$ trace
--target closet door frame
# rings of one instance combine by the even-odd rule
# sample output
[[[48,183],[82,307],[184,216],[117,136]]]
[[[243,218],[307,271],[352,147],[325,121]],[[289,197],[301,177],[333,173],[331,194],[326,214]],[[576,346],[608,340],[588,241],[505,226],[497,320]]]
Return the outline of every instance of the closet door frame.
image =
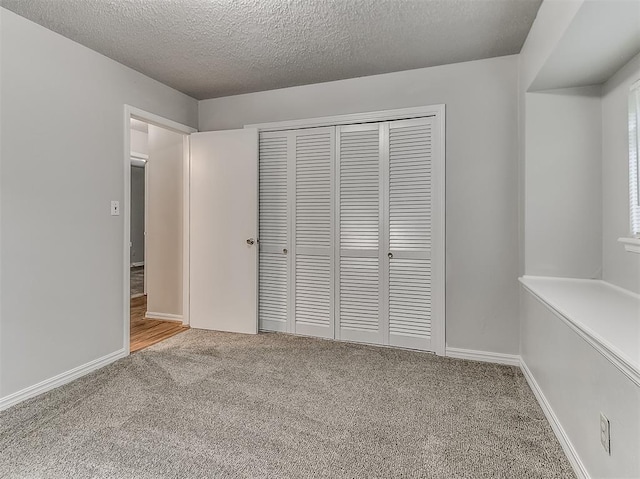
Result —
[[[445,355],[446,338],[445,333],[446,315],[445,292],[445,169],[446,146],[445,139],[446,109],[444,104],[437,104],[428,106],[368,112],[294,120],[253,124],[244,125],[245,128],[256,128],[261,132],[291,130],[316,127],[336,126],[375,122],[386,122],[398,120],[428,117],[435,117],[437,126],[437,142],[439,146],[439,150],[433,158],[433,173],[432,178],[434,186],[432,198],[433,206],[432,269],[433,284],[432,295],[432,311],[433,317],[432,328],[432,343],[434,352],[438,355]],[[336,241],[334,257],[335,269],[338,270],[339,252],[339,242]],[[293,323],[290,310],[289,324]],[[338,177],[338,170],[334,174]],[[386,163],[388,168],[388,157]]]

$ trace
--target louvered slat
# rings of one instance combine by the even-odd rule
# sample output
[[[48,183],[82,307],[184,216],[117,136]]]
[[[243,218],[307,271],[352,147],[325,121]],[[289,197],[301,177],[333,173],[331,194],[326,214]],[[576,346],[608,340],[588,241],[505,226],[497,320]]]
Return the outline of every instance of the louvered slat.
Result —
[[[283,135],[279,137],[268,136],[261,133],[260,138],[259,152],[260,204],[259,236],[262,244],[287,245],[287,137]]]
[[[285,324],[287,319],[287,257],[276,253],[267,253],[261,252],[260,257],[259,282],[259,316],[260,320],[265,326],[272,321],[279,322]]]
[[[391,128],[389,134],[389,223],[390,247],[392,251],[419,251],[431,249],[431,144],[432,134],[430,124],[423,124],[415,127]]]
[[[388,297],[389,319],[389,344],[422,349],[431,349],[432,311],[432,277],[431,262],[432,226],[432,119],[390,122],[389,135],[389,248],[393,255],[389,262],[389,284]]]
[[[323,128],[319,131],[299,132],[296,136],[296,247],[331,247],[331,176],[333,156],[332,151],[331,130]]]
[[[333,247],[333,219],[332,180],[334,157],[334,147],[335,127],[298,130],[294,133],[295,143],[295,293],[294,305],[296,333],[300,334],[334,338],[333,289],[332,285],[333,273],[332,263]]]
[[[389,308],[389,330],[391,335],[396,334],[408,335],[426,339],[430,338],[431,322],[431,269],[430,260],[404,259],[393,259],[390,263]]]
[[[286,132],[260,133],[259,146],[259,236],[260,240],[259,251],[259,329],[264,330],[286,331],[288,312],[288,257],[280,252],[288,245],[288,197],[287,193],[288,157],[288,140]]]
[[[340,326],[344,337],[344,330],[374,332],[378,333],[379,327],[379,275],[378,258],[354,258],[342,257],[340,263]]]
[[[340,138],[340,246],[344,249],[363,249],[376,250],[379,246],[379,130],[376,128],[362,131],[342,131]]]
[[[325,256],[296,255],[296,281],[295,285],[296,291],[295,301],[297,330],[300,325],[305,324],[326,327],[330,326],[331,293],[330,288],[331,273],[330,258]]]
[[[381,159],[380,144],[380,125],[363,125],[352,127],[344,127],[340,129],[339,158],[339,227],[340,255],[338,280],[339,294],[339,334],[341,339],[374,343],[380,343],[382,339],[380,325],[380,266],[378,257],[380,244],[380,163]]]

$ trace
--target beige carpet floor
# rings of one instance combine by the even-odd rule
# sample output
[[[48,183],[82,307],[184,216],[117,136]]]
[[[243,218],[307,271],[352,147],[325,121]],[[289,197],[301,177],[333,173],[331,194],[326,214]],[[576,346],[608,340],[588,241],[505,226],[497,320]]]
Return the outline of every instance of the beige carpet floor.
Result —
[[[273,334],[251,336],[190,330],[62,387],[0,413],[0,478],[137,478],[397,478],[574,478],[569,464],[518,368],[437,357],[431,354]]]

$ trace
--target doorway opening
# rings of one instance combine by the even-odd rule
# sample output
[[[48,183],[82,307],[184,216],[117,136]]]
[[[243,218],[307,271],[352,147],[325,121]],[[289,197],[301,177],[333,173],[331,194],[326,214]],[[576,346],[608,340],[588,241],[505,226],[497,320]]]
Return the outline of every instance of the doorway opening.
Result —
[[[125,278],[124,347],[133,353],[164,340],[189,328],[188,288],[189,166],[189,134],[196,130],[130,107],[125,107]]]

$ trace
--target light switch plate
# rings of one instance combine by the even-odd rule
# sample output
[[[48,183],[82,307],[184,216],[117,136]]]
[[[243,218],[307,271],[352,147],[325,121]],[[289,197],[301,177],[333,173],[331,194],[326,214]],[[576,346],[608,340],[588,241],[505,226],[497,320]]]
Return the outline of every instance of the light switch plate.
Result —
[[[611,454],[610,445],[610,422],[604,414],[600,413],[600,435],[601,443],[604,449],[609,455]]]
[[[111,215],[114,216],[119,216],[120,214],[120,208],[119,201],[111,201]]]

